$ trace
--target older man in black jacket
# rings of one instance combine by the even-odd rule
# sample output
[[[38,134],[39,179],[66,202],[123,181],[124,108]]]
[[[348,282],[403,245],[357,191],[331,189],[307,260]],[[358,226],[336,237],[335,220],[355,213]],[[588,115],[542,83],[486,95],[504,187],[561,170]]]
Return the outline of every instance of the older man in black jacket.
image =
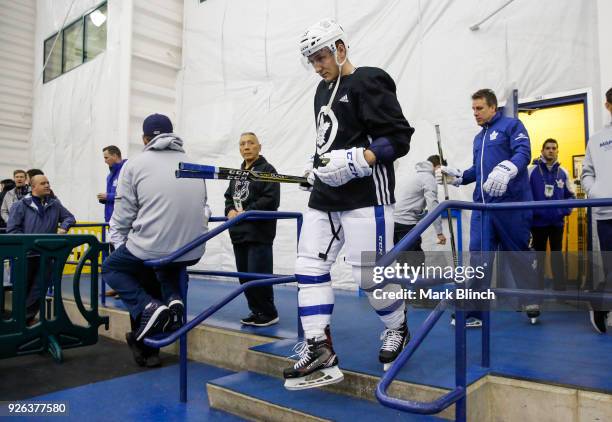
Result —
[[[264,273],[271,274],[273,270],[273,242],[276,232],[276,219],[267,221],[244,221],[229,229],[235,255],[237,271],[241,272]],[[258,210],[275,211],[279,208],[280,196],[280,186],[276,183],[272,183],[241,181],[231,181],[225,195],[225,214],[230,219],[245,211]],[[242,324],[254,326],[269,326],[277,323],[279,319],[275,305],[272,286],[249,288],[245,293],[251,313],[248,317],[241,319]],[[240,153],[244,160],[241,169],[269,172],[276,172],[275,168],[260,155],[261,145],[256,135],[251,132],[244,132],[240,138]],[[241,284],[248,282],[251,278],[239,278]]]

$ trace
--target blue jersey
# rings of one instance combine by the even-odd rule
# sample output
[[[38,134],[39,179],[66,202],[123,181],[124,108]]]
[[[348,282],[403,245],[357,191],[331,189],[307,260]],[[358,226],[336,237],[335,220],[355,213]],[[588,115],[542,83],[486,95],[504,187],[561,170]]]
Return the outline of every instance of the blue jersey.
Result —
[[[476,183],[472,199],[476,202],[500,202],[531,201],[532,198],[527,168],[530,162],[531,154],[530,140],[526,129],[520,120],[504,116],[498,111],[492,119],[482,127],[481,131],[475,136],[473,146],[473,165],[463,173],[463,184]],[[482,185],[487,179],[491,171],[500,163],[506,160],[511,161],[518,169],[517,175],[509,182],[507,190],[501,197],[492,197],[482,189]]]

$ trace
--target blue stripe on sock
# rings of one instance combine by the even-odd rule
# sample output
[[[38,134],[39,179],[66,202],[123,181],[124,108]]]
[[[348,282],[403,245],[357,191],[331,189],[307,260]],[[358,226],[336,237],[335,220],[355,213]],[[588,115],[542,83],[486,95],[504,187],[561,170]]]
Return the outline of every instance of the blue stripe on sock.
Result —
[[[376,313],[381,316],[389,315],[395,311],[401,306],[404,301],[405,300],[401,299],[395,302],[389,306],[385,308],[380,310],[376,310]]]
[[[298,308],[298,313],[300,317],[318,315],[331,315],[333,310],[334,304],[324,304],[322,305],[306,306]]]
[[[312,276],[297,274],[295,275],[297,280],[298,284],[318,284],[322,283],[329,282],[331,281],[331,277],[330,273],[329,273],[317,276]]]
[[[384,206],[380,205],[375,206],[376,237],[376,256],[378,257],[383,256],[386,252],[386,238],[385,223]]]

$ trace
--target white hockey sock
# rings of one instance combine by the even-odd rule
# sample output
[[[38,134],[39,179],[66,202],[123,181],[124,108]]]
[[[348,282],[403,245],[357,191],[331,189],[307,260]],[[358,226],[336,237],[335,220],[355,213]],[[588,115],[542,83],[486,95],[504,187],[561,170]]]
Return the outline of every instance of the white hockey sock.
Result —
[[[384,315],[379,315],[380,319],[384,324],[386,328],[391,329],[399,329],[405,321],[405,305],[403,305],[391,313]]]
[[[324,329],[330,322],[334,304],[334,294],[330,282],[318,284],[299,284],[298,303],[298,311],[304,332],[305,338],[321,337],[325,335]],[[300,277],[297,278],[299,283]]]

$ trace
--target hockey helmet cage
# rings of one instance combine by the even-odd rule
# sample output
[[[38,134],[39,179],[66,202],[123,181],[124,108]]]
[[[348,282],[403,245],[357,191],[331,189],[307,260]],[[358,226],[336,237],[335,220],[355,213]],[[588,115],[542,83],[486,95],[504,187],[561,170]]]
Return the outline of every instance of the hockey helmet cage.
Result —
[[[348,49],[348,45],[344,30],[334,19],[326,18],[309,27],[300,38],[300,52],[306,59],[310,56],[325,47],[329,48],[333,55],[336,50],[336,41],[342,40]]]

